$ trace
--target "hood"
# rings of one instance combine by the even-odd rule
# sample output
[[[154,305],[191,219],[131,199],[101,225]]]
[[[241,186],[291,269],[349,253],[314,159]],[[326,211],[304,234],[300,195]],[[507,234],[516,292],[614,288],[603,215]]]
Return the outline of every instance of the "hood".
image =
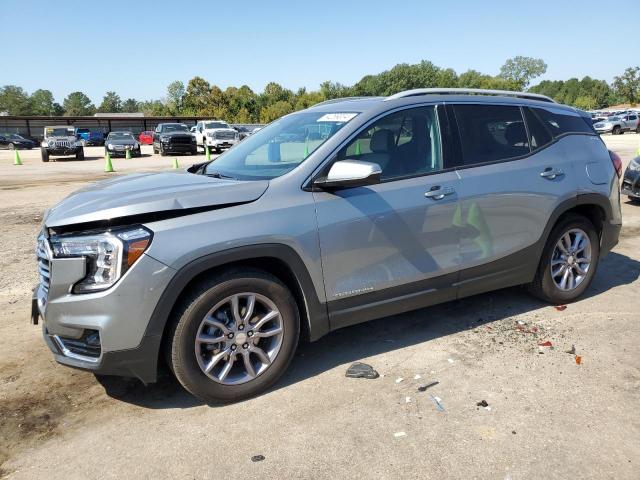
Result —
[[[251,202],[257,200],[267,189],[269,181],[239,181],[215,178],[183,172],[159,173],[135,174],[93,184],[70,195],[47,212],[44,221],[45,227],[55,227],[96,222],[110,221],[147,214],[179,212],[184,210],[221,207],[228,205]]]

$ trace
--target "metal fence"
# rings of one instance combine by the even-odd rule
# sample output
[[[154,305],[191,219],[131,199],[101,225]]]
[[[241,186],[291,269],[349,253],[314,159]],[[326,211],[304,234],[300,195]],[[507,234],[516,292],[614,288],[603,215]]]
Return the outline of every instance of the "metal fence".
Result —
[[[203,117],[139,117],[114,115],[110,116],[54,117],[8,116],[0,116],[0,133],[15,133],[39,139],[43,138],[44,126],[68,125],[78,128],[87,128],[91,130],[100,131],[106,134],[111,131],[130,131],[136,135],[143,131],[153,130],[159,123],[183,123],[189,126],[195,125]],[[263,126],[258,124],[233,124],[232,126],[256,127]]]

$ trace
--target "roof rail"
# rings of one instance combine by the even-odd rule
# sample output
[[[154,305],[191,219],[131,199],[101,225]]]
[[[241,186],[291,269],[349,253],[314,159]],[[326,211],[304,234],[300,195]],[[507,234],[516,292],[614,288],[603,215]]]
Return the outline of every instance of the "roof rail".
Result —
[[[385,101],[408,97],[424,95],[477,95],[500,96],[504,96],[522,98],[532,100],[536,100],[553,103],[558,103],[549,97],[544,95],[532,93],[501,90],[490,90],[471,88],[420,88],[400,92],[385,98]]]
[[[351,97],[343,97],[332,99],[326,100],[322,102],[313,105],[312,107],[314,107],[336,103],[353,100],[368,99],[373,99],[377,97],[365,96],[353,96]]]

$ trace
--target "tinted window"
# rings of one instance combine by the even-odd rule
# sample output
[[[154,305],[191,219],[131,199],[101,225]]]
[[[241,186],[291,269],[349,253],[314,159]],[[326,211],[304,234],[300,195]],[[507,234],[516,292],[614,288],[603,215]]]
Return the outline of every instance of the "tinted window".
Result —
[[[453,106],[460,134],[463,159],[463,165],[470,165],[509,159],[530,153],[529,145],[525,126],[519,107],[492,105],[457,105]]]
[[[541,120],[533,114],[529,108],[524,108],[526,122],[528,129],[531,142],[531,147],[534,151],[550,143],[553,139],[551,134],[544,125]]]
[[[436,107],[430,106],[403,110],[389,115],[377,121],[367,128],[338,153],[338,160],[350,159],[376,163],[381,167],[383,180],[422,174],[442,170],[441,140]]]
[[[534,113],[543,123],[549,130],[555,138],[565,134],[576,133],[594,133],[592,126],[587,123],[579,114],[567,111],[557,109],[535,108],[531,108]]]

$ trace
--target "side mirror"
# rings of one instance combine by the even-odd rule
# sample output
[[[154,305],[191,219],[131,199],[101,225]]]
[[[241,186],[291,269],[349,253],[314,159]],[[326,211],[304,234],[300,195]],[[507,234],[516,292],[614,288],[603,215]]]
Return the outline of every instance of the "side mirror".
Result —
[[[317,178],[314,182],[314,186],[324,189],[333,189],[355,187],[371,185],[379,183],[382,171],[379,165],[375,163],[353,160],[342,160],[334,163],[326,177]]]

